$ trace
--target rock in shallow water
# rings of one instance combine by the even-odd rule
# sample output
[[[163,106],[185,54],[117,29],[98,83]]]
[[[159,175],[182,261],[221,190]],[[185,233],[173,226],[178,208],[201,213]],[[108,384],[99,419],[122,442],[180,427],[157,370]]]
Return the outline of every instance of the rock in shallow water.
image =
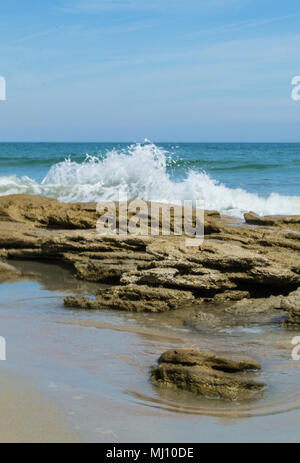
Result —
[[[194,393],[197,395],[219,398],[235,401],[247,400],[255,397],[265,386],[265,384],[245,377],[246,372],[250,373],[261,369],[261,365],[249,357],[242,357],[231,359],[221,357],[217,355],[195,349],[181,348],[183,349],[170,350],[163,353],[158,360],[158,365],[153,366],[151,372],[151,378],[153,383],[158,386],[166,388],[175,388]]]
[[[109,309],[122,310],[134,312],[165,312],[176,308],[185,303],[193,304],[194,298],[191,292],[162,288],[151,288],[147,286],[129,284],[126,286],[118,286],[106,289],[101,289],[97,291],[95,299],[84,297],[66,297],[64,301],[65,307],[74,307],[86,309]]]
[[[281,310],[281,301],[284,296],[271,296],[267,298],[247,299],[243,299],[235,303],[230,307],[225,309],[226,312],[234,314],[239,314],[244,315],[260,313],[265,312],[269,312],[273,310]]]

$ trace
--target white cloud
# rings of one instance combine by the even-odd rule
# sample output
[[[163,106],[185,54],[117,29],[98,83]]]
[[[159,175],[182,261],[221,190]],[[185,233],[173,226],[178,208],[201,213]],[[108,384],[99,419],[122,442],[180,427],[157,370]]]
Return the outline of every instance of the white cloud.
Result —
[[[111,10],[165,10],[169,12],[172,9],[182,9],[186,10],[195,9],[210,8],[226,6],[234,4],[240,4],[239,0],[189,0],[188,2],[184,2],[181,0],[94,0],[90,1],[67,1],[60,9],[66,12],[81,13],[91,14]]]

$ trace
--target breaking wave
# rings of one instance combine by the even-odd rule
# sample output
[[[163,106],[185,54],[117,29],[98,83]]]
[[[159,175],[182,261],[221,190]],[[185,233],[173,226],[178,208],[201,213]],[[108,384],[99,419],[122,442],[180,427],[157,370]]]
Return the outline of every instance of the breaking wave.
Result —
[[[147,142],[140,144],[135,144],[120,152],[113,150],[100,158],[87,155],[83,162],[76,162],[69,158],[52,166],[43,180],[39,182],[29,177],[5,176],[0,177],[0,195],[17,194],[26,194],[42,195],[55,198],[67,202],[110,200],[139,199],[167,202],[176,202],[182,200],[204,200],[206,209],[215,209],[224,214],[241,217],[243,213],[252,210],[261,215],[300,214],[300,196],[285,196],[275,193],[265,197],[239,189],[230,188],[214,179],[205,172],[200,172],[189,168],[185,173],[185,178],[178,180],[174,180],[169,172],[172,162],[176,168],[176,161],[172,160],[167,152],[151,143]]]

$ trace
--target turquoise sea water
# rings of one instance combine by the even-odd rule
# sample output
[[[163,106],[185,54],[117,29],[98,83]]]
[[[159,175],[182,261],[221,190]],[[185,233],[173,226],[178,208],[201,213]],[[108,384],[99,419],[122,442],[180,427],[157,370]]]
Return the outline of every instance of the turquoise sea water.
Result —
[[[260,214],[300,214],[300,144],[231,143],[164,143],[154,144],[148,142],[141,144],[119,143],[0,143],[0,195],[19,193],[41,194],[67,201],[95,201],[103,199],[121,199],[125,197],[154,200],[169,201],[204,199],[207,208],[219,210],[224,213],[239,216],[245,211],[252,210]]]

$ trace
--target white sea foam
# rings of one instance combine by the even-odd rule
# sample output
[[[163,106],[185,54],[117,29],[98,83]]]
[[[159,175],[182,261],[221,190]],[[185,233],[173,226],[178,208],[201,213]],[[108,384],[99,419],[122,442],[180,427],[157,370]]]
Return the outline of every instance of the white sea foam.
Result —
[[[102,159],[95,157],[87,156],[84,162],[80,163],[68,159],[52,166],[46,176],[41,183],[27,177],[18,178],[14,176],[0,177],[0,195],[24,193],[53,197],[65,202],[111,200],[134,199],[141,199],[166,202],[176,202],[180,200],[204,200],[206,209],[215,209],[225,214],[241,217],[243,213],[252,210],[261,215],[288,214],[300,214],[300,196],[284,196],[274,193],[266,197],[261,197],[256,194],[248,192],[242,189],[232,189],[211,178],[207,173],[190,170],[186,173],[186,178],[179,181],[174,181],[167,171],[168,154],[151,143],[131,145],[126,153],[111,151]]]

